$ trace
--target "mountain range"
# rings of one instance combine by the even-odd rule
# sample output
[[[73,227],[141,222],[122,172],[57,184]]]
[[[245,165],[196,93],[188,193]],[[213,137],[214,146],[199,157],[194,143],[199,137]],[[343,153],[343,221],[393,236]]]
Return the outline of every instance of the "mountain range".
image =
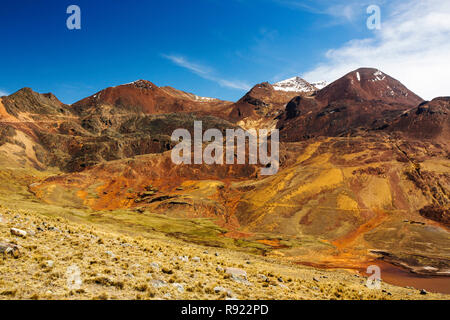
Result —
[[[265,82],[256,85],[236,102],[202,97],[170,87],[159,87],[151,82],[142,80],[102,90],[71,105],[65,104],[51,93],[40,94],[27,87],[0,99],[0,167],[2,171],[0,189],[6,191],[17,183],[25,183],[32,199],[50,206],[71,207],[94,212],[133,210],[141,214],[154,213],[173,218],[208,218],[225,230],[221,236],[239,241],[254,240],[263,246],[261,252],[294,262],[329,267],[361,268],[379,259],[420,274],[450,275],[450,144],[450,97],[437,97],[430,101],[425,101],[397,80],[377,69],[360,68],[331,83],[311,83],[296,77],[272,84]],[[203,121],[203,129],[216,128],[222,131],[228,128],[280,129],[280,170],[275,176],[261,177],[256,165],[173,165],[169,151],[175,146],[169,137],[176,128],[192,130],[195,119]],[[190,241],[202,242],[200,238],[191,239],[181,232],[171,235]]]

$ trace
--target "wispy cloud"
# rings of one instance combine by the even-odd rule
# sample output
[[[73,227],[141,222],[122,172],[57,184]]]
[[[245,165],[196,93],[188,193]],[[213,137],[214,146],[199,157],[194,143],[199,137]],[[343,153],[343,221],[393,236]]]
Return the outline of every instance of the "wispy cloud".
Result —
[[[324,62],[303,75],[307,79],[311,80],[322,79],[333,81],[353,69],[364,66],[378,68],[400,80],[409,88],[426,99],[442,95],[450,95],[450,90],[448,86],[448,79],[450,72],[450,14],[450,2],[435,0],[414,0],[410,1],[398,0],[393,0],[388,7],[382,7],[382,27],[380,31],[375,31],[372,37],[361,39],[355,39],[338,48],[331,49],[326,53]]]
[[[1,89],[0,90],[0,98],[2,96],[6,96],[10,94],[5,91]]]
[[[356,0],[348,0],[344,1],[340,0],[271,0],[280,5],[288,7],[292,9],[304,11],[314,14],[321,15],[325,15],[330,17],[330,20],[327,26],[343,23],[354,22],[363,8],[368,5],[363,4],[364,1]],[[371,5],[378,2],[381,0],[371,0]]]
[[[162,58],[163,57],[169,60],[175,64],[182,67],[187,69],[197,74],[202,75],[210,74],[213,71],[209,68],[193,63],[189,61],[185,58],[181,56],[174,55],[170,55],[162,54]]]
[[[233,89],[244,90],[248,90],[252,87],[246,83],[242,81],[238,80],[232,80],[224,79],[216,75],[216,73],[213,68],[203,65],[189,61],[188,59],[182,56],[178,55],[174,55],[162,54],[161,56],[166,59],[179,66],[186,69],[195,74],[203,78],[217,83],[223,87],[227,87]]]

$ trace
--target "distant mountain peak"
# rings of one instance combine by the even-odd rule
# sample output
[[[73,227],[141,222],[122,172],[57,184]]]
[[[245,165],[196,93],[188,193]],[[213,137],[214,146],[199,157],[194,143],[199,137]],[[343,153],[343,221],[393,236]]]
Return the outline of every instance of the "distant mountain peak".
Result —
[[[350,73],[355,75],[357,81],[359,82],[364,81],[368,81],[373,82],[382,81],[386,79],[387,75],[378,69],[372,68],[360,68]]]
[[[378,69],[372,68],[360,68],[349,73],[330,84],[325,88],[319,91],[316,98],[324,103],[342,100],[369,101],[382,101],[385,103],[395,103],[410,106],[415,106],[423,100],[407,88],[397,80],[386,74]]]
[[[275,90],[279,91],[294,92],[312,92],[317,90],[317,88],[305,80],[297,76],[296,76],[273,84],[274,91]]]
[[[318,89],[319,90],[320,90],[327,86],[329,82],[321,80],[323,81],[316,81],[311,83],[311,85]]]
[[[147,80],[140,79],[135,81],[121,85],[124,86],[134,86],[138,88],[147,89],[152,89],[157,88],[157,86],[151,82]]]

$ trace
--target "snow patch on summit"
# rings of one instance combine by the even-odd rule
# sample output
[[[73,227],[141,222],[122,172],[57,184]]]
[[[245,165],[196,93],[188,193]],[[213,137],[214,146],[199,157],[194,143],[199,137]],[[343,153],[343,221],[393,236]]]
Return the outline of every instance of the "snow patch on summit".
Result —
[[[294,77],[276,83],[274,84],[273,85],[274,90],[280,91],[291,92],[311,92],[316,90],[316,87],[299,77]]]
[[[377,70],[373,75],[374,75],[375,79],[370,80],[374,82],[377,81],[381,81],[385,79],[386,77],[381,71]]]
[[[320,90],[327,86],[328,84],[328,82],[326,81],[315,81],[317,82],[312,82],[311,85],[312,85],[319,90]]]

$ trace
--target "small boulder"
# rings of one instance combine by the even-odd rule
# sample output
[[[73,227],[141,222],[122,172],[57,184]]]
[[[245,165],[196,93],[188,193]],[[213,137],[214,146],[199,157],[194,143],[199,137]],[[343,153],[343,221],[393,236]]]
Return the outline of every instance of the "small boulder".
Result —
[[[245,270],[237,268],[229,267],[228,266],[225,270],[226,273],[233,277],[237,277],[245,279],[247,279],[247,274]]]
[[[214,286],[214,291],[215,293],[219,293],[225,291],[225,288],[221,286],[216,286],[215,288]]]
[[[0,243],[0,252],[5,254],[13,256],[15,258],[19,258],[20,254],[19,247],[16,245],[8,243]]]
[[[184,286],[182,284],[178,283],[173,283],[173,286],[181,293],[185,292],[184,291]]]
[[[27,236],[27,232],[26,231],[15,228],[11,228],[10,230],[11,234],[19,237],[25,238]]]
[[[167,282],[163,280],[156,279],[152,279],[151,281],[150,279],[150,284],[155,288],[161,288],[167,286]]]
[[[217,272],[224,272],[224,270],[221,266],[217,266],[216,269]]]
[[[233,268],[229,267],[225,269],[226,274],[227,274],[231,276],[231,279],[237,282],[245,284],[250,285],[250,283],[247,279],[247,275],[246,271],[238,268]]]
[[[107,251],[104,253],[112,258],[115,258],[116,256],[113,252],[109,251]]]
[[[258,274],[258,278],[260,278],[263,282],[267,282],[269,281],[268,277],[262,274]]]
[[[154,262],[152,262],[151,264],[150,262],[150,266],[153,267],[151,268],[157,271],[161,270],[160,269],[160,265],[158,263]]]

